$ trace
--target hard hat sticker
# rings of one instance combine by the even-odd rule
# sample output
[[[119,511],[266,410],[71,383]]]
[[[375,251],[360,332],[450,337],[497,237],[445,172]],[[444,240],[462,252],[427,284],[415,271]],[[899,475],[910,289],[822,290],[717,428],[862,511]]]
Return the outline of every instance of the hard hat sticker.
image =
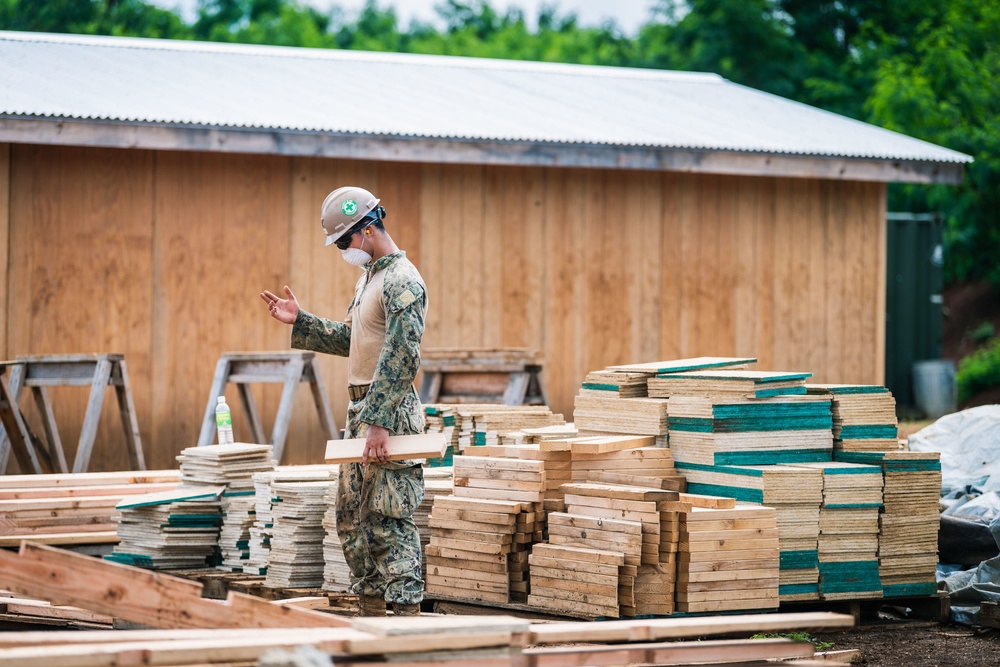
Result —
[[[352,216],[357,212],[358,208],[356,201],[352,199],[347,199],[342,203],[341,209],[342,213],[347,216]]]

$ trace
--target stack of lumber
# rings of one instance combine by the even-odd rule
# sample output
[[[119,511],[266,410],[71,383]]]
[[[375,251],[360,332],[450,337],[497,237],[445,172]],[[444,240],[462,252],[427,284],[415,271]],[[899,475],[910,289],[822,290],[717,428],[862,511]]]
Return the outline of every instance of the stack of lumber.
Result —
[[[181,483],[187,485],[226,485],[228,493],[247,492],[254,492],[253,475],[258,472],[274,470],[276,464],[272,457],[272,447],[266,444],[254,444],[236,443],[227,445],[216,445],[186,448],[176,458],[180,465]]]
[[[533,444],[493,446],[470,450],[470,453],[480,454],[484,456],[523,459],[540,462],[546,475],[541,508],[535,508],[539,518],[535,530],[539,535],[536,541],[545,539],[546,524],[545,511],[560,511],[564,508],[562,492],[560,488],[562,484],[572,481],[570,468],[572,453],[564,449],[549,451],[550,443],[546,441]]]
[[[587,374],[581,387],[580,394],[590,396],[603,396],[607,397],[609,392],[618,398],[643,398],[648,396],[647,389],[647,381],[650,376],[645,373],[634,373],[605,370],[591,372]]]
[[[684,478],[676,468],[671,450],[667,448],[642,445],[635,448],[598,453],[590,453],[577,444],[572,451],[570,467],[572,481],[577,482],[591,481],[598,473],[600,480],[612,483],[656,488],[683,492],[685,488]]]
[[[811,384],[806,386],[810,394],[826,395],[830,397],[833,422],[834,450],[850,452],[888,452],[898,450],[898,432],[894,396],[883,386],[873,385],[821,384]]]
[[[327,492],[338,483],[328,478],[323,481],[299,482],[272,482],[271,488],[274,495],[272,503],[273,524],[265,585],[271,588],[320,588],[324,582],[324,540],[326,536],[323,521],[327,508]]]
[[[433,468],[424,470],[424,497],[420,504],[414,512],[412,517],[419,534],[421,546],[423,572],[426,572],[426,547],[430,544],[431,533],[430,520],[434,499],[439,496],[453,495],[453,485],[450,470],[445,468]],[[435,476],[434,472],[449,470],[447,476]]]
[[[324,559],[323,580],[322,589],[327,592],[345,592],[350,590],[352,583],[351,572],[345,556],[342,543],[337,528],[337,499],[338,483],[333,483],[328,488],[325,499],[326,509],[322,523],[324,531],[323,548]],[[334,474],[332,478],[336,482],[338,475]]]
[[[253,477],[254,489],[254,524],[249,530],[249,557],[244,563],[244,572],[256,575],[266,575],[274,520],[272,508],[275,499],[272,487],[272,483],[311,482],[326,481],[337,476],[338,465],[319,465],[283,466],[273,471],[255,473]]]
[[[823,500],[823,470],[792,466],[706,466],[697,464],[677,463],[678,470],[687,478],[688,492],[726,497],[740,501],[761,504],[775,509],[780,549],[780,600],[786,601],[819,599],[819,564],[818,545],[820,526],[820,510]]]
[[[189,487],[181,487],[172,491],[130,497],[119,504],[120,515],[117,528],[119,543],[111,554],[104,556],[109,561],[153,569],[178,569],[201,568],[215,564],[215,558],[221,521],[221,504],[218,499],[226,487],[201,485]]]
[[[250,557],[251,530],[256,520],[255,505],[255,495],[253,491],[223,492],[221,505],[222,515],[222,525],[219,535],[220,563],[219,569],[242,573],[246,564]]]
[[[605,550],[548,543],[535,545],[529,558],[533,591],[528,596],[528,603],[533,607],[565,615],[618,618],[620,613],[621,586],[624,572],[634,574],[637,569],[634,565],[626,566],[624,553],[616,550]]]
[[[662,399],[642,398],[620,398],[614,392],[599,392],[607,396],[600,395],[596,392],[576,395],[574,405],[574,423],[581,433],[646,435],[656,437],[656,445],[665,446],[667,431],[667,401]]]
[[[677,462],[707,465],[762,465],[832,460],[832,436],[829,398],[822,396],[791,396],[757,399],[713,398],[675,395],[669,399],[670,446]]]
[[[546,487],[545,461],[517,458],[478,456],[455,456],[453,470],[454,494],[458,496],[507,500],[530,503],[538,503],[542,501]]]
[[[779,545],[775,509],[731,501],[734,505],[729,508],[694,507],[680,515],[680,542],[677,569],[676,600],[678,612],[695,613],[775,609],[779,603]]]
[[[176,470],[158,471],[26,475],[12,475],[0,476],[0,547],[17,546],[23,538],[47,544],[112,544],[118,541],[114,522],[119,513],[114,507],[125,498],[170,490],[177,487],[180,475]]]
[[[823,474],[823,503],[820,511],[819,562],[821,599],[828,600],[874,598],[882,597],[882,586],[879,575],[878,550],[879,515],[883,500],[883,482],[881,468],[877,466],[844,462],[826,462],[822,463],[796,464],[797,467],[821,470]]]
[[[564,571],[557,575],[550,572],[555,566],[547,563],[540,572],[533,563],[531,572],[532,594],[528,600],[534,606],[593,617],[617,615],[628,616],[671,613],[678,532],[675,508],[678,492],[654,488],[597,482],[584,482],[564,485],[566,512],[548,514],[548,545],[603,552],[593,557],[606,566],[610,564],[607,554],[612,554],[619,567],[616,596],[609,599],[583,594],[595,574],[592,568],[579,567],[580,557],[567,559]],[[538,553],[539,545],[535,545],[533,553]]]
[[[884,484],[882,512],[879,517],[879,571],[884,597],[931,595],[936,592],[937,535],[940,519],[939,497],[942,479],[940,453],[901,451],[879,453],[873,452],[844,452],[837,452],[838,459],[864,462],[881,466]]]
[[[250,530],[255,520],[255,494],[253,477],[255,473],[274,470],[276,463],[272,458],[271,445],[236,443],[229,445],[217,445],[186,448],[178,457],[182,484],[188,486],[221,484],[226,486],[221,505],[223,520],[218,543],[221,553],[220,569],[241,572],[250,555]]]
[[[648,380],[648,396],[658,398],[669,398],[673,396],[699,396],[723,399],[755,399],[792,395],[806,395],[805,381],[811,373],[785,373],[739,370],[705,370],[680,373],[662,373]]]
[[[513,550],[515,535],[518,531],[518,516],[523,512],[531,512],[532,503],[483,498],[452,496],[437,496],[434,500],[429,524],[432,530],[430,542],[426,549],[426,592],[432,596],[500,604],[510,602],[510,571],[508,565],[508,556]]]
[[[462,451],[471,446],[507,444],[514,444],[517,438],[516,434],[528,429],[537,428],[554,425],[565,425],[565,420],[561,414],[553,414],[549,408],[544,406],[493,406],[487,410],[480,408],[471,409],[463,406],[458,410],[463,416],[460,444]]]
[[[507,434],[504,438],[504,444],[511,444],[515,445],[528,444],[540,444],[541,442],[576,437],[579,433],[574,424],[555,424],[555,425],[533,428],[529,428]]]
[[[455,405],[440,404],[424,405],[425,415],[425,433],[444,433],[448,444],[445,456],[439,459],[428,459],[428,465],[433,466],[451,466],[451,458],[459,449],[459,430],[457,426]]]

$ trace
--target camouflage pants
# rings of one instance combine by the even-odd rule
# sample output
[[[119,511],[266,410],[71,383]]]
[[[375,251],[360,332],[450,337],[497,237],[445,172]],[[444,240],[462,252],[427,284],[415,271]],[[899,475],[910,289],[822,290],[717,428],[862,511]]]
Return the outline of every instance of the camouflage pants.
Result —
[[[424,498],[423,471],[419,463],[403,461],[383,464],[341,464],[338,483],[337,510],[337,529],[352,576],[352,593],[380,597],[391,603],[416,604],[423,599],[424,583],[421,574],[421,549],[418,532],[412,518],[413,512]],[[363,437],[367,428],[358,429],[353,419],[356,405],[352,403],[348,416],[348,437]]]

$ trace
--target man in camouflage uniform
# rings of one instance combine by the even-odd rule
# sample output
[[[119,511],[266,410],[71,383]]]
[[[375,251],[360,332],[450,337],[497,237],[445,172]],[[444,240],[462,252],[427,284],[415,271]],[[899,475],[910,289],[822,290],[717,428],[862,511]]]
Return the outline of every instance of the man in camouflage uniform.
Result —
[[[425,585],[421,577],[421,546],[412,515],[424,495],[423,474],[419,461],[389,462],[386,446],[387,436],[423,433],[423,412],[413,382],[419,366],[419,351],[427,303],[424,283],[417,270],[384,229],[385,210],[370,192],[353,186],[333,191],[323,204],[322,223],[327,236],[326,246],[336,242],[346,261],[364,269],[343,323],[320,318],[300,308],[291,290],[285,285],[286,300],[266,291],[261,294],[274,318],[292,325],[291,347],[349,357],[349,402],[346,438],[365,437],[364,462],[341,465],[338,487],[337,528],[352,575],[352,590],[360,595],[362,615],[386,615],[386,602],[392,602],[396,615],[418,615]]]

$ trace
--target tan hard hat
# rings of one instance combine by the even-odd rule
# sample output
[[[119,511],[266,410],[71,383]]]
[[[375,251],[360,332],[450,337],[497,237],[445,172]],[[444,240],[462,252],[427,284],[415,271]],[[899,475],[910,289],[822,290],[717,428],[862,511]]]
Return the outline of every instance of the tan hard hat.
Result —
[[[345,186],[335,190],[328,195],[322,205],[321,221],[326,237],[325,245],[328,246],[334,243],[351,229],[358,222],[374,209],[381,202],[372,193],[360,187],[354,186]]]

